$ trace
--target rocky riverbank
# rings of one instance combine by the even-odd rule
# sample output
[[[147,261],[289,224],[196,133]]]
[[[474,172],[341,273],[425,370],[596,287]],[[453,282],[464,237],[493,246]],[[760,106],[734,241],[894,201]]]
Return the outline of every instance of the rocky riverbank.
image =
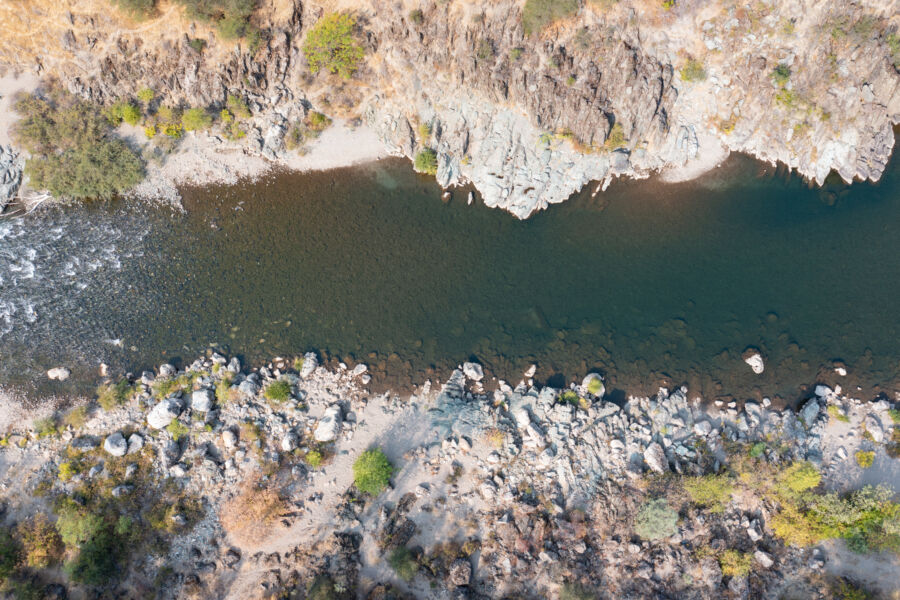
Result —
[[[11,539],[22,538],[21,559],[8,573],[7,589],[45,589],[60,597],[124,596],[174,598],[597,598],[837,597],[858,588],[882,598],[895,598],[900,537],[896,485],[900,478],[900,407],[889,400],[863,401],[821,385],[797,412],[772,410],[768,403],[706,404],[682,388],[613,403],[606,399],[602,379],[595,373],[564,390],[535,386],[527,372],[516,386],[501,382],[488,393],[479,364],[465,363],[443,385],[427,383],[409,397],[368,392],[366,365],[325,369],[312,353],[292,361],[280,359],[247,373],[236,360],[213,354],[180,371],[170,366],[102,385],[94,403],[29,423],[15,423],[0,445],[4,518]],[[376,494],[361,492],[358,457],[377,447],[391,463],[389,487]],[[852,508],[867,511],[866,530],[823,529],[791,512],[802,508],[809,516]],[[95,537],[73,538],[70,527],[91,521],[99,532],[110,522],[105,550],[124,544],[112,561],[96,563]],[[35,542],[27,535],[43,522],[45,514],[61,534],[45,562],[35,561]]]
[[[164,102],[221,109],[230,93],[247,99],[254,115],[252,129],[238,147],[242,153],[284,161],[284,137],[293,122],[313,108],[337,119],[365,124],[391,153],[415,157],[425,150],[436,153],[436,177],[443,187],[472,182],[488,205],[500,207],[521,218],[564,199],[594,180],[607,184],[617,176],[643,177],[656,171],[697,174],[731,151],[746,152],[770,162],[781,162],[820,184],[834,170],[845,180],[880,178],[893,146],[892,124],[900,122],[900,49],[896,3],[869,1],[851,4],[816,1],[803,6],[763,1],[745,9],[725,2],[575,2],[566,17],[527,34],[520,20],[522,2],[506,1],[486,7],[465,2],[412,6],[400,11],[377,0],[338,6],[354,14],[365,57],[350,80],[310,70],[301,48],[305,37],[325,10],[317,4],[280,0],[259,7],[253,18],[262,33],[259,44],[222,42],[211,30],[186,18],[175,5],[135,24],[99,0],[72,7],[47,4],[46,16],[27,25],[35,31],[24,40],[12,35],[0,48],[0,60],[13,68],[57,76],[70,91],[105,105],[151,88]],[[221,178],[235,177],[235,167],[224,160]],[[165,185],[151,184],[145,192],[167,193]],[[178,165],[178,153],[168,159]]]

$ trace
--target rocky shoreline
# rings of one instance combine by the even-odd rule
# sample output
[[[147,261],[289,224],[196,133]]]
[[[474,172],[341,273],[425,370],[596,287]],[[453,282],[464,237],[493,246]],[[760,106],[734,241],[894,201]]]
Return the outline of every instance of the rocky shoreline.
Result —
[[[31,424],[18,423],[3,436],[0,451],[4,521],[25,531],[37,514],[56,514],[58,524],[69,518],[59,502],[75,498],[83,511],[99,506],[129,519],[133,544],[150,550],[120,557],[111,579],[82,580],[30,567],[13,578],[73,599],[102,593],[163,598],[499,598],[503,597],[634,598],[676,594],[678,598],[835,597],[835,590],[851,585],[886,599],[896,592],[897,554],[849,554],[844,541],[812,540],[797,544],[784,524],[793,497],[779,495],[777,484],[801,467],[815,473],[814,489],[847,494],[866,485],[887,485],[887,496],[897,496],[900,405],[897,400],[862,401],[820,384],[798,412],[773,410],[768,403],[704,403],[681,388],[609,403],[599,374],[563,389],[535,386],[527,372],[515,386],[500,381],[497,391],[485,392],[481,366],[466,362],[443,384],[427,383],[409,397],[368,392],[366,366],[326,368],[310,353],[293,361],[279,359],[252,371],[243,371],[239,361],[211,353],[178,372],[172,365],[102,385],[95,402]],[[394,467],[389,488],[374,497],[354,486],[354,461],[369,448],[380,448]],[[661,535],[644,533],[647,505],[666,501],[678,523]],[[66,545],[69,563],[87,551]]]

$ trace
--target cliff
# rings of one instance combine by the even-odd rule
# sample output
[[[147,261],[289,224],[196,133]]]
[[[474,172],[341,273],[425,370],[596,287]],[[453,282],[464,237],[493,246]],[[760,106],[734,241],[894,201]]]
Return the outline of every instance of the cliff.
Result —
[[[527,35],[521,21],[523,3],[506,0],[486,5],[463,1],[417,4],[369,0],[319,5],[283,0],[262,1],[253,18],[264,40],[251,52],[247,43],[224,43],[212,31],[185,18],[179,5],[162,4],[156,17],[135,24],[102,1],[50,3],[44,0],[19,0],[0,8],[0,19],[29,33],[0,42],[0,61],[15,68],[57,76],[72,92],[105,104],[149,86],[171,102],[221,108],[229,92],[248,98],[259,126],[243,143],[275,159],[284,152],[281,140],[291,121],[313,106],[332,116],[361,120],[375,130],[391,151],[412,157],[426,145],[437,151],[437,178],[443,187],[472,182],[488,205],[501,207],[523,218],[551,203],[561,202],[592,180],[637,176],[718,160],[727,151],[747,152],[769,162],[782,162],[819,184],[834,170],[846,181],[879,179],[893,147],[892,124],[900,122],[900,52],[898,2],[757,2],[751,7],[725,1],[590,0],[573,13]],[[363,65],[350,80],[310,71],[301,48],[304,37],[323,12],[351,10],[366,51]]]

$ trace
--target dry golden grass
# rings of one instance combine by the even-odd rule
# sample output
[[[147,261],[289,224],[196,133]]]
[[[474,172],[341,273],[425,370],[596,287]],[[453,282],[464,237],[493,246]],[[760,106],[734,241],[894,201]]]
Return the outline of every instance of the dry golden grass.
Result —
[[[235,541],[240,544],[250,544],[257,543],[268,537],[274,524],[286,508],[286,502],[277,489],[262,482],[259,477],[255,477],[244,484],[236,496],[226,503],[220,511],[220,520],[224,528]]]

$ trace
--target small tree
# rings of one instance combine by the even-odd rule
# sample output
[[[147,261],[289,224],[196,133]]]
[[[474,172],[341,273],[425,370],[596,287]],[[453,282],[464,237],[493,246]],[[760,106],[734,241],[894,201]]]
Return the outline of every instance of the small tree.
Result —
[[[303,46],[303,50],[312,73],[316,73],[321,69],[348,79],[358,70],[359,64],[364,56],[364,50],[356,39],[353,32],[356,25],[356,19],[347,13],[332,13],[321,18],[309,33]]]
[[[380,449],[370,449],[360,455],[353,465],[354,481],[357,488],[364,493],[376,496],[387,486],[394,469],[387,457]]]
[[[435,175],[437,172],[437,156],[434,150],[429,148],[425,148],[416,155],[414,165],[416,171],[419,172],[431,175]]]

